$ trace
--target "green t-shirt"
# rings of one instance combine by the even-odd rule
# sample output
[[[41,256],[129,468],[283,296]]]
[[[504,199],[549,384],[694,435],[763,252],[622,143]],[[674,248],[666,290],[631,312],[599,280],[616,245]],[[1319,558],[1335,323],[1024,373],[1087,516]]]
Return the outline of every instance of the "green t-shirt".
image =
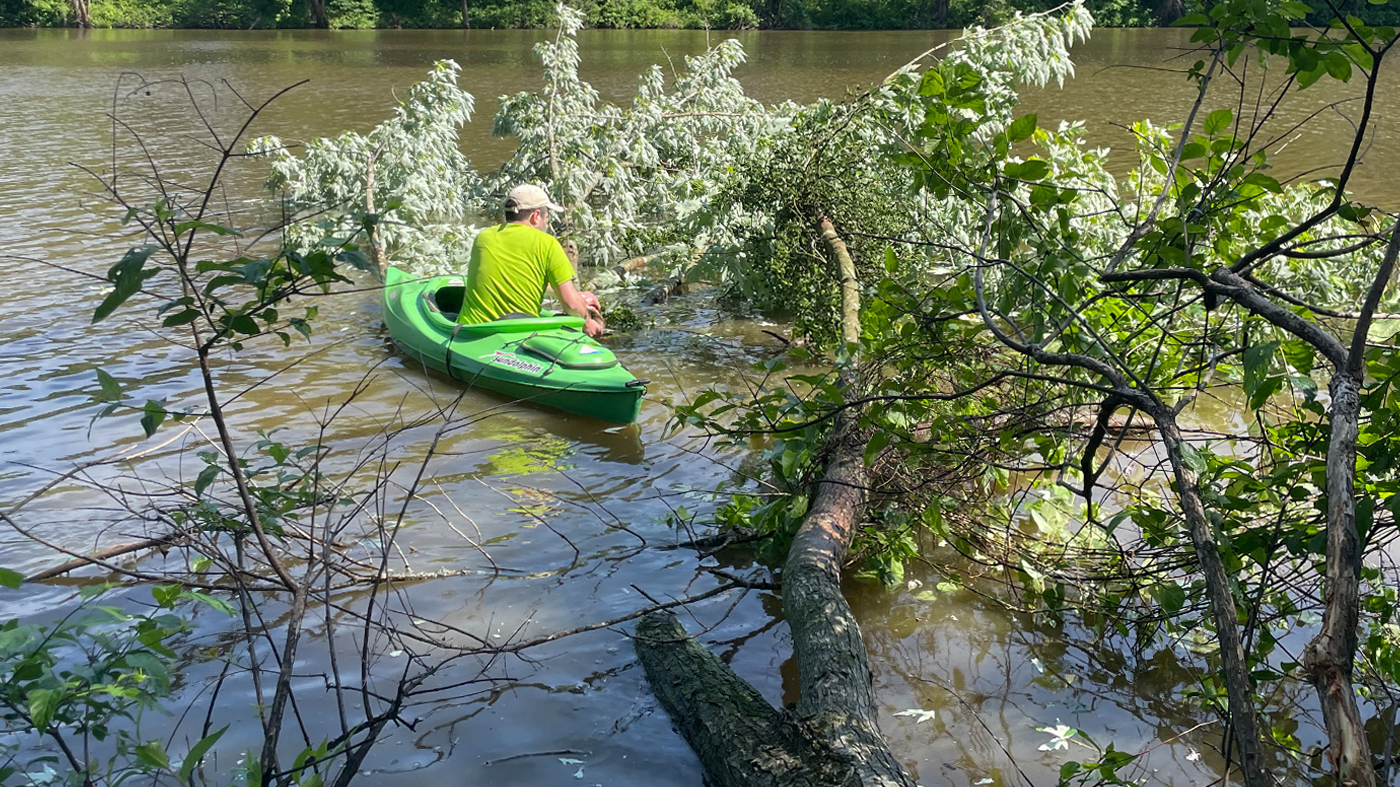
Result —
[[[539,314],[545,289],[549,285],[559,285],[574,278],[575,272],[559,241],[547,233],[522,223],[507,223],[482,230],[476,237],[471,251],[465,297],[458,321],[464,323],[487,322],[512,313]]]

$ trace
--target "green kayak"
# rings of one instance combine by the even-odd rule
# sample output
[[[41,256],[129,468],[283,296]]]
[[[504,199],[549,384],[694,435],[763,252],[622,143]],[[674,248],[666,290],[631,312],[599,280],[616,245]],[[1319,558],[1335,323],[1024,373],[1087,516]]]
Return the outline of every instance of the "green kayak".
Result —
[[[512,398],[624,425],[636,421],[646,383],[626,370],[611,351],[583,333],[584,319],[572,316],[527,317],[495,320],[487,323],[456,324],[465,289],[463,279],[452,275],[418,280],[391,266],[386,273],[382,316],[394,341],[410,358],[465,383],[501,393]]]

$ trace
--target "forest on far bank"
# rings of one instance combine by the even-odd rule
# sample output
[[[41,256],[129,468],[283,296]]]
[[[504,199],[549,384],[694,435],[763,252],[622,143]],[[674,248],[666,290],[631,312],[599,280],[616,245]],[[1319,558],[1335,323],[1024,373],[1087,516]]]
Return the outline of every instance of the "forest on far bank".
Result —
[[[195,28],[226,29],[319,28],[346,29],[403,28],[537,28],[549,25],[554,0],[0,0],[0,27]],[[579,0],[575,5],[586,14],[589,26],[602,28],[813,29],[865,30],[878,29],[933,29],[999,25],[1015,12],[1042,11],[1060,4],[1058,0]],[[1201,0],[1091,0],[1086,4],[1100,27],[1137,27],[1170,24],[1205,5]],[[1345,0],[1341,4],[1371,25],[1400,23],[1400,13],[1395,6],[1374,5],[1364,0]],[[1317,13],[1331,16],[1323,4],[1318,4]]]

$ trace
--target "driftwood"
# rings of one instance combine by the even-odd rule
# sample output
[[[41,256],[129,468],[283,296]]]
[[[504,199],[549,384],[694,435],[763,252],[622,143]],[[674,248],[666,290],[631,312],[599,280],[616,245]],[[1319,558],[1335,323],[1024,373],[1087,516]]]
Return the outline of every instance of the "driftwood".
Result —
[[[852,534],[866,506],[867,473],[862,454],[867,435],[857,428],[859,413],[852,407],[837,416],[824,475],[816,485],[810,511],[795,536],[782,573],[782,595],[799,671],[800,698],[794,707],[779,712],[715,656],[689,638],[673,615],[655,612],[639,622],[633,642],[653,690],[703,764],[708,782],[716,787],[810,785],[914,787],[914,782],[879,733],[871,674],[857,622],[840,589],[840,571]],[[852,342],[859,338],[858,293],[852,260],[828,220],[820,219],[823,236],[840,266],[843,298],[843,337]],[[839,380],[848,393],[858,388],[853,364],[842,370]]]
[[[657,252],[627,259],[611,267],[593,269],[586,284],[582,285],[582,289],[589,290],[599,287],[599,277],[606,272],[612,273],[620,281],[625,283],[628,277],[636,273],[663,256],[663,252]],[[574,240],[563,240],[562,244],[577,270],[579,269],[578,254],[578,246]]]
[[[184,540],[182,535],[173,534],[161,537],[114,545],[85,556],[80,556],[54,567],[40,571],[25,578],[25,582],[33,582],[55,578],[74,570],[94,565],[100,565],[103,561],[137,552],[155,549],[165,550]]]
[[[673,296],[682,292],[687,284],[686,280],[688,276],[708,250],[708,246],[692,249],[690,257],[686,264],[678,274],[665,280],[653,288],[644,299],[645,303],[654,305],[666,302]]]
[[[647,305],[657,305],[665,302],[675,295],[681,293],[685,287],[684,272],[682,274],[668,279],[655,286],[648,293],[643,300]]]

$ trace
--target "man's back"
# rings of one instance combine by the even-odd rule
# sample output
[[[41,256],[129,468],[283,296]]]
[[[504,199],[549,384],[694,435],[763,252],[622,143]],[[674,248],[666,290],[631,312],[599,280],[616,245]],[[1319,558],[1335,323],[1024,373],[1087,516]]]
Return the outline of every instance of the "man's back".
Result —
[[[465,323],[490,321],[512,313],[539,314],[545,288],[550,285],[559,285],[574,279],[574,270],[558,241],[549,234],[522,223],[507,223],[482,230],[476,237],[471,253],[467,279],[467,289],[459,321]]]

